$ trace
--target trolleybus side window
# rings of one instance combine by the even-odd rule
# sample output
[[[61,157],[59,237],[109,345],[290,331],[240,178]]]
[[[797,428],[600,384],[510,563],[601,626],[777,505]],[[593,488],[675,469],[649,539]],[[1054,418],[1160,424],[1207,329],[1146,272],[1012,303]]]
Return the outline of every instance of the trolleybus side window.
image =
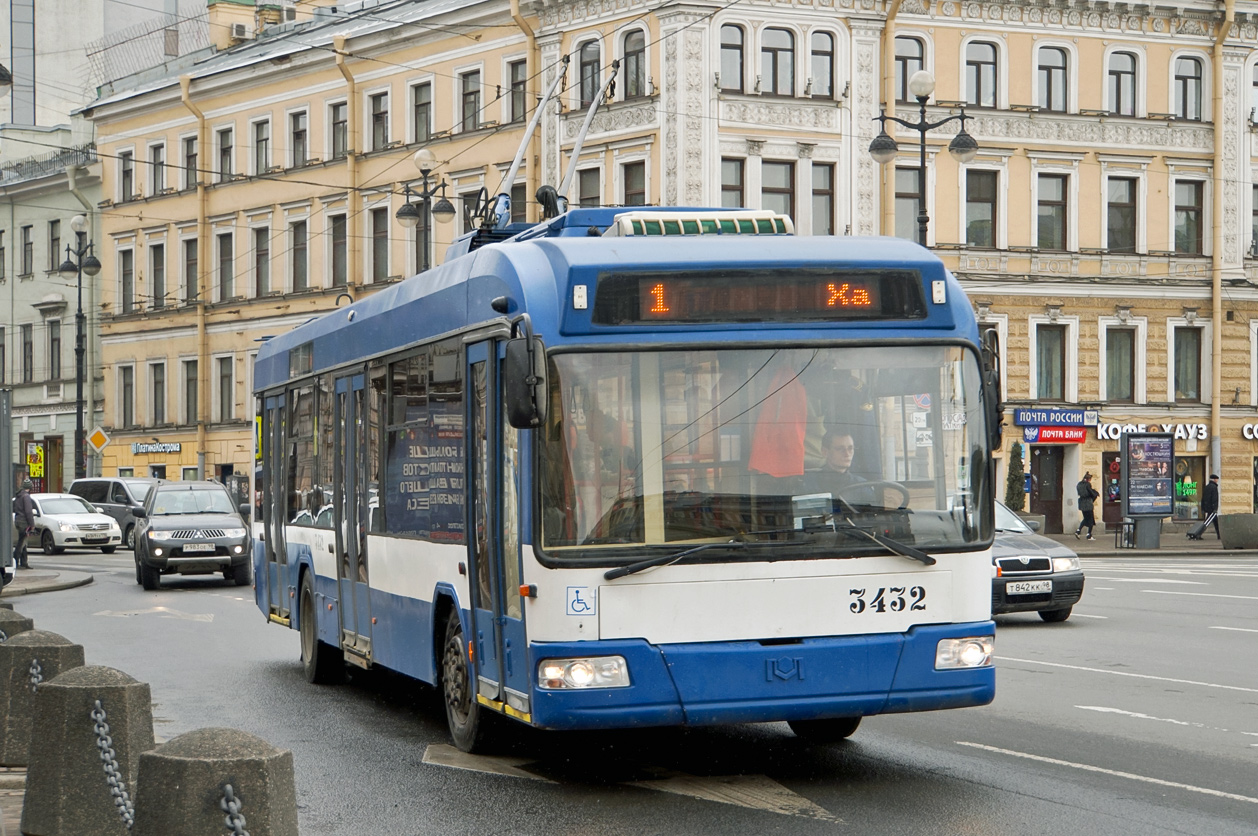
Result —
[[[289,457],[287,494],[289,503],[288,520],[290,524],[313,525],[315,516],[309,509],[314,480],[314,388],[307,384],[290,392],[290,414],[288,422],[288,445]]]

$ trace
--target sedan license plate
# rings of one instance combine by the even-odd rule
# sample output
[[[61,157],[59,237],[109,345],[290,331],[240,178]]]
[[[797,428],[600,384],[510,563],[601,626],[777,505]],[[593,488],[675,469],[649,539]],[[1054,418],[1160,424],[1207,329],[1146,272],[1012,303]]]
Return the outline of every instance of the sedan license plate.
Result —
[[[215,548],[214,544],[188,543],[181,548],[184,553],[210,553],[214,552]]]
[[[1006,583],[1006,595],[1034,594],[1052,593],[1052,580],[1043,580],[1041,581],[1015,581]]]

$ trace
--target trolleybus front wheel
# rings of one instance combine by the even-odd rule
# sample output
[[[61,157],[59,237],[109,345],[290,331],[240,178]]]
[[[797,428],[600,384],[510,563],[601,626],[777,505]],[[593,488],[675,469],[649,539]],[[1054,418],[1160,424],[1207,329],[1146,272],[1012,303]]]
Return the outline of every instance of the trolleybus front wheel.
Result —
[[[305,676],[309,682],[317,684],[336,684],[344,679],[344,662],[335,648],[318,640],[316,601],[311,577],[308,572],[303,578],[300,591],[300,639],[301,655]]]
[[[808,742],[821,744],[838,742],[849,737],[855,732],[861,721],[861,716],[851,717],[814,720],[806,720],[788,721],[788,725],[797,736]]]
[[[448,724],[454,743],[460,750],[471,753],[484,751],[493,719],[476,701],[464,633],[457,611],[452,611],[448,619],[442,656],[442,680],[441,684]]]

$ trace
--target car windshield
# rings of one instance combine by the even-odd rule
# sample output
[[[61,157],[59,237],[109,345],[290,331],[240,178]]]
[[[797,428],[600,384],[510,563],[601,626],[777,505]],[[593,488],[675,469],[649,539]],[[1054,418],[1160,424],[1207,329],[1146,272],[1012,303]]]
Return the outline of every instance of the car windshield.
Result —
[[[153,515],[173,515],[207,513],[231,514],[235,511],[230,498],[224,489],[208,490],[172,489],[174,490],[159,490],[154,498]]]
[[[958,549],[989,539],[991,503],[978,365],[973,353],[956,346],[885,346],[731,349],[555,354],[550,359],[550,406],[541,444],[541,512],[544,549],[554,557],[591,557],[591,552],[752,538],[764,540],[790,532],[877,527],[883,534],[921,549]],[[808,555],[869,549],[869,538],[830,535],[831,550],[810,549]]]
[[[1032,529],[1028,526],[1008,508],[998,501],[995,505],[995,526],[998,531],[1026,534],[1033,533]]]
[[[153,487],[153,483],[140,480],[124,480],[137,502],[142,503],[146,500],[149,493]]]
[[[58,497],[40,500],[41,513],[48,515],[97,513],[97,509],[79,497]]]

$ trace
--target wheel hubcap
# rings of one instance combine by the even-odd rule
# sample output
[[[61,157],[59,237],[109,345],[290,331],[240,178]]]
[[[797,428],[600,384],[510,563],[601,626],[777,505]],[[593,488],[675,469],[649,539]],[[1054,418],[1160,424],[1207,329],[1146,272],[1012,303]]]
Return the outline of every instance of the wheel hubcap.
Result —
[[[447,705],[454,716],[461,721],[465,721],[469,713],[470,703],[470,692],[467,681],[467,668],[463,660],[461,648],[461,633],[451,638],[447,645],[443,667],[443,682]]]

